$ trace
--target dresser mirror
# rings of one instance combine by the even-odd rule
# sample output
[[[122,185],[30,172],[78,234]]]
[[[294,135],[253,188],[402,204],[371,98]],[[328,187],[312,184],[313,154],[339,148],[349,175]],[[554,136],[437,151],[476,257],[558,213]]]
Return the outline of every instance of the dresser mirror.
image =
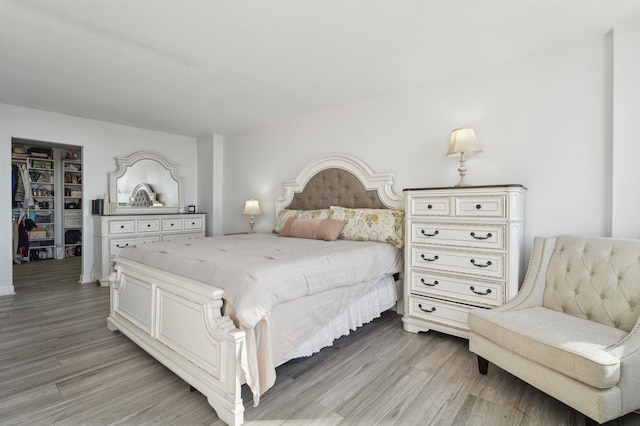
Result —
[[[144,214],[183,213],[184,207],[184,188],[183,178],[177,174],[178,165],[169,161],[160,154],[152,151],[139,151],[127,157],[116,157],[117,170],[109,173],[109,191],[111,214]]]

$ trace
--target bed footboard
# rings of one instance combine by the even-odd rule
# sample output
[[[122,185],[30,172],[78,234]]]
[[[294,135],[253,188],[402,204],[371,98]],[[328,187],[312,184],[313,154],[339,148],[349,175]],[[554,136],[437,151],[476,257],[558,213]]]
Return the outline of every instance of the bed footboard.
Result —
[[[230,318],[221,314],[223,290],[123,259],[118,258],[111,288],[111,308],[107,323],[110,330],[119,331],[207,397],[209,403],[215,410],[219,418],[231,426],[243,424],[244,408],[241,397],[241,381],[240,358],[245,339],[245,333],[234,326]]]

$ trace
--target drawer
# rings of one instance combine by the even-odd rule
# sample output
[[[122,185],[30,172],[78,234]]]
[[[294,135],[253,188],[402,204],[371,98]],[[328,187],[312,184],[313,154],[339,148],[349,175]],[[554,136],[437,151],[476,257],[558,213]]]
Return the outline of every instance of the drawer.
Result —
[[[131,233],[135,232],[135,220],[115,220],[109,222],[109,234],[127,233]]]
[[[183,229],[183,220],[180,218],[172,218],[170,219],[162,219],[162,230],[164,231],[175,230],[179,230]]]
[[[496,195],[492,196],[461,196],[455,198],[455,216],[472,217],[496,217],[503,218],[506,216],[505,201],[505,195]]]
[[[148,237],[140,237],[124,238],[112,239],[110,242],[110,255],[116,255],[126,248],[140,244],[143,244],[156,242],[160,241],[158,236]]]
[[[165,235],[162,237],[162,241],[188,240],[202,238],[204,234],[200,233],[186,233],[184,234],[171,234]]]
[[[422,268],[426,268],[443,272],[447,272],[469,274],[481,277],[486,277],[500,279],[505,279],[505,254],[501,253],[447,250],[439,248],[423,247],[414,247],[411,248],[412,256],[411,262],[413,267]]]
[[[436,274],[432,274],[417,270],[410,271],[410,288],[412,293],[454,300],[464,303],[490,307],[502,305],[505,301],[505,284],[500,282],[490,282],[478,280],[444,276]]]
[[[64,228],[78,228],[82,227],[82,211],[69,211],[71,212],[64,211]]]
[[[505,225],[489,225],[445,224],[413,222],[411,232],[413,241],[419,243],[437,244],[451,246],[483,248],[501,250],[505,248]]]
[[[411,198],[410,211],[410,215],[421,216],[451,216],[451,197],[426,197],[416,196]]]
[[[185,218],[184,221],[184,229],[203,229],[204,227],[204,222],[202,217],[196,217],[192,218]]]
[[[138,232],[144,233],[145,232],[155,232],[159,231],[160,227],[160,221],[157,219],[139,219],[141,220],[137,220],[137,226]]]
[[[416,296],[410,296],[408,309],[409,315],[418,318],[468,331],[468,324],[467,319],[469,310],[477,308],[461,304],[449,303],[444,301]]]

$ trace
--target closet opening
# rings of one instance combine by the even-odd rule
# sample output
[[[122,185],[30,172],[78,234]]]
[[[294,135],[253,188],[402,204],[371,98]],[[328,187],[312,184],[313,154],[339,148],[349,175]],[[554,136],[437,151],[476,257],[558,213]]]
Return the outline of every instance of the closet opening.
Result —
[[[14,137],[12,141],[12,193],[13,259],[14,266],[27,262],[50,260],[59,260],[82,255],[82,237],[83,155],[81,146],[18,138]]]

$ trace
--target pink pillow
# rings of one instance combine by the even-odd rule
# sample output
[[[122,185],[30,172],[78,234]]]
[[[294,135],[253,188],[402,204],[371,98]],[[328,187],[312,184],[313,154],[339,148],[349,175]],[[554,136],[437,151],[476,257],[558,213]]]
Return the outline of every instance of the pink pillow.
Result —
[[[286,222],[279,235],[283,237],[294,237],[314,239],[329,241],[333,241],[337,239],[345,224],[345,221],[329,219],[312,219],[291,217]]]

